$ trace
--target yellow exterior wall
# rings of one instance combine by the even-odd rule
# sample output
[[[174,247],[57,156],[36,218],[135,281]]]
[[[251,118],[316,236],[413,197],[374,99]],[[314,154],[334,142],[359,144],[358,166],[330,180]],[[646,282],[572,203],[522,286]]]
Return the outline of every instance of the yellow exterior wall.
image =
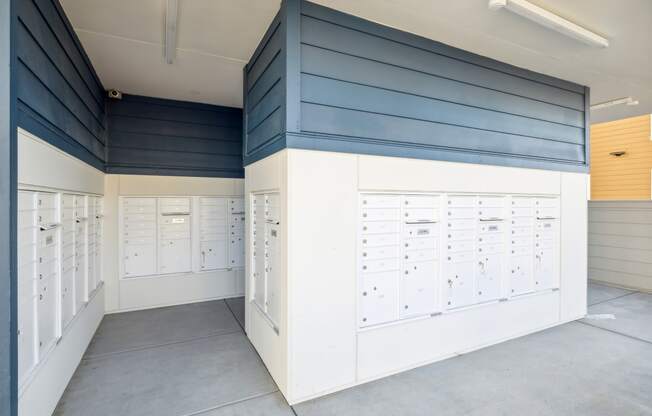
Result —
[[[591,155],[591,200],[652,200],[651,190],[652,158],[652,147],[651,114],[609,122],[591,125],[590,151]],[[616,151],[626,151],[625,155],[618,157],[609,154]]]

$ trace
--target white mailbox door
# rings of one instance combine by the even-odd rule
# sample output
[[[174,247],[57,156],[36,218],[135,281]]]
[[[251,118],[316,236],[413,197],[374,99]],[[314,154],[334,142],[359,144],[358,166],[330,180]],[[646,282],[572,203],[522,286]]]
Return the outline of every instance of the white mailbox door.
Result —
[[[390,272],[374,273],[364,273],[361,280],[362,284],[360,289],[361,293],[360,299],[359,324],[364,327],[393,321],[398,318],[398,300],[397,282],[398,274],[395,270]]]
[[[479,256],[476,273],[477,279],[477,294],[478,302],[485,302],[499,299],[501,295],[501,280],[503,267],[502,266],[502,255],[498,254],[493,254],[485,256]]]
[[[254,285],[253,292],[253,300],[263,311],[265,307],[266,290],[265,285],[265,272],[266,262],[265,257],[266,253],[265,222],[264,195],[255,195],[252,200],[253,210],[253,222],[252,226],[253,234],[253,246],[252,250],[254,259],[253,270],[253,281]]]
[[[404,265],[403,273],[400,277],[400,314],[401,318],[424,315],[434,312],[437,306],[436,298],[438,277],[438,263],[435,261],[425,261],[427,262],[409,263]]]
[[[37,362],[37,353],[36,344],[37,340],[36,327],[36,298],[32,295],[23,298],[19,300],[18,311],[18,380],[19,387],[23,383],[25,379],[35,367]]]
[[[459,308],[473,304],[475,302],[474,275],[474,265],[473,260],[461,259],[448,261],[447,266],[445,286],[447,293],[447,309]]]
[[[155,274],[156,268],[155,246],[151,244],[144,245],[128,245],[125,247],[124,270],[125,277],[138,276],[143,276]]]
[[[56,322],[57,318],[56,309],[57,304],[56,297],[56,287],[55,276],[39,281],[37,310],[38,322],[39,354],[41,358],[54,343],[56,339]]]
[[[268,242],[267,251],[268,255],[267,260],[266,287],[266,311],[269,317],[274,323],[278,325],[280,321],[280,312],[281,302],[280,295],[282,291],[281,270],[281,252],[280,248],[281,242],[280,227],[276,223],[272,224],[266,223],[266,241]]]
[[[227,243],[226,239],[220,239],[222,240],[206,241],[200,243],[201,265],[201,270],[210,270],[227,268]]]
[[[162,240],[159,246],[159,273],[165,274],[170,273],[181,273],[191,271],[191,257],[190,253],[191,249],[191,243],[189,239],[181,239],[179,240]]]
[[[74,277],[73,268],[64,271],[62,275],[61,286],[61,314],[62,328],[65,328],[71,321],[74,315]]]
[[[555,271],[554,264],[554,252],[552,248],[545,248],[535,252],[534,277],[534,290],[542,290],[549,289],[555,286],[554,283],[554,275]]]
[[[511,268],[510,272],[511,276],[511,294],[514,296],[531,292],[533,289],[533,260],[531,255],[526,255],[522,256],[514,256],[511,260]]]

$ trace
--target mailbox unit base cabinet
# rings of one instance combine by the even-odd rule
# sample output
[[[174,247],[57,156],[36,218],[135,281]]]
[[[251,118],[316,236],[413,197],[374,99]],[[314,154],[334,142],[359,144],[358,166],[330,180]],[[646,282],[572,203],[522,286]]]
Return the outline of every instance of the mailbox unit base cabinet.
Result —
[[[245,252],[246,332],[287,400],[293,404],[583,317],[586,313],[587,185],[587,174],[290,149],[285,149],[245,167],[246,242]]]

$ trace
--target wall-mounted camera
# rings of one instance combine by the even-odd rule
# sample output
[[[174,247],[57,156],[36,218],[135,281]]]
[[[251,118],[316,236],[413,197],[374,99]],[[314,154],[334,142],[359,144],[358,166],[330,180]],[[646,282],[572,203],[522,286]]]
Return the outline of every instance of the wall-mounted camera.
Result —
[[[120,91],[113,89],[109,90],[108,91],[108,97],[114,99],[122,99],[122,94]]]

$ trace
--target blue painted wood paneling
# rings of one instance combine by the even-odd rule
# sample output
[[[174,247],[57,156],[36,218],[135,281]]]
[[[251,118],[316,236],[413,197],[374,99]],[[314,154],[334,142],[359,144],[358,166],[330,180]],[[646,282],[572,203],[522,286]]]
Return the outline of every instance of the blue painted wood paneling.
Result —
[[[16,43],[17,57],[15,80],[17,91],[18,126],[27,130],[76,157],[102,170],[106,157],[107,126],[104,96],[104,89],[58,1],[54,0],[23,0],[16,2],[16,20],[13,34]]]
[[[288,36],[285,9],[283,6],[266,32],[243,72],[244,77],[243,96],[243,157],[245,161],[257,160],[284,147],[279,146],[283,139],[283,133],[286,129],[287,101],[286,87],[287,53],[286,41]]]
[[[108,173],[227,177],[243,177],[244,173],[242,165],[242,110],[202,104],[129,95],[124,94],[121,100],[108,100],[109,141],[106,169]]]
[[[245,154],[245,165],[270,153],[257,151],[269,143],[271,135],[284,136],[285,147],[467,162],[574,171],[588,171],[588,89],[583,86],[506,64],[301,0],[285,0],[280,8],[281,23],[299,20],[299,24],[287,25],[281,42],[288,52],[275,56],[286,60],[280,87],[267,80],[262,108],[244,112],[255,124],[249,125],[245,132]],[[260,91],[246,91],[254,103],[262,102]],[[274,110],[284,109],[286,114],[275,119]],[[258,50],[265,51],[265,38]],[[298,129],[286,120],[297,121]],[[276,61],[273,68],[282,67]]]

